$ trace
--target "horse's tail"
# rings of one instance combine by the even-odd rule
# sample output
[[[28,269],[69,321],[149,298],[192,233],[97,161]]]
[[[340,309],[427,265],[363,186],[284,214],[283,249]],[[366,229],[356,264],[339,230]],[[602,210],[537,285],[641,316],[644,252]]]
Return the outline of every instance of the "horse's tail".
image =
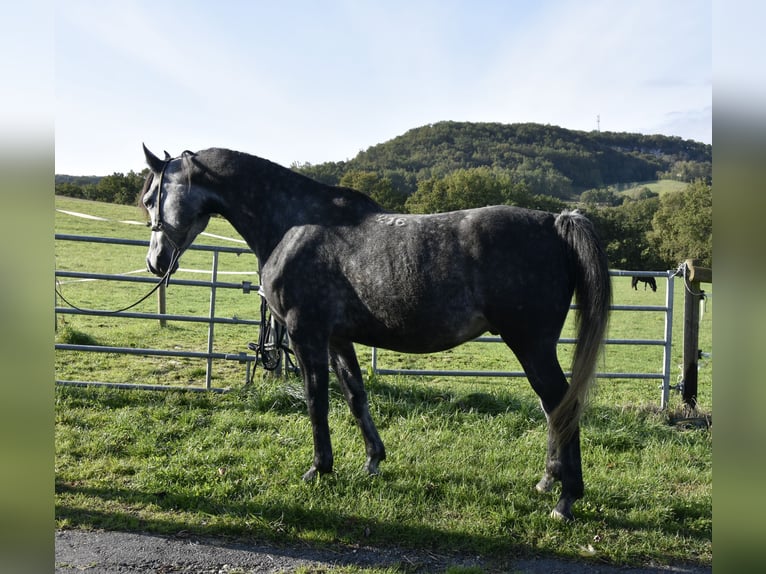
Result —
[[[555,220],[555,229],[569,246],[575,275],[575,289],[576,305],[575,326],[578,339],[574,350],[570,387],[561,402],[550,415],[549,424],[557,436],[559,445],[567,442],[578,428],[579,422],[596,369],[596,363],[600,355],[607,327],[612,296],[612,290],[605,250],[591,222],[578,211],[563,211]]]

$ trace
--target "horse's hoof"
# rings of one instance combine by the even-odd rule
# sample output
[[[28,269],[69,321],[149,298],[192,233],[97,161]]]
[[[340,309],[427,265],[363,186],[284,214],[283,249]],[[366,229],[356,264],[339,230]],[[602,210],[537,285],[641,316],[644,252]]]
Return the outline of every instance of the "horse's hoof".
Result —
[[[318,471],[315,466],[313,466],[303,475],[302,479],[306,482],[312,482],[316,477],[318,473]]]
[[[551,518],[565,522],[572,521],[574,518],[572,514],[566,515],[556,509],[553,509],[550,514]]]
[[[556,507],[552,510],[550,514],[551,518],[562,521],[567,522],[573,521],[574,517],[572,513],[571,508],[572,502],[562,499],[557,503]]]
[[[547,474],[545,474],[541,479],[535,486],[536,490],[541,493],[545,493],[550,492],[555,482],[554,478]]]
[[[375,476],[379,474],[379,461],[375,460],[369,460],[369,458],[364,467],[367,473],[371,476]]]

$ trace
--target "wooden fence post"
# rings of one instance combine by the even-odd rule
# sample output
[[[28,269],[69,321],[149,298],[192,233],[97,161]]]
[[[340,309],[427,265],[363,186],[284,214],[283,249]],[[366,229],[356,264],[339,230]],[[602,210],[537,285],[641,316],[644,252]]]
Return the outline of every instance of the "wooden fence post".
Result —
[[[697,403],[698,377],[698,361],[700,357],[699,340],[699,302],[704,299],[704,292],[701,288],[701,282],[707,282],[712,283],[712,269],[697,267],[698,260],[687,259],[684,264],[685,268],[684,275],[684,324],[683,347],[683,387],[682,396],[685,404],[695,410]]]

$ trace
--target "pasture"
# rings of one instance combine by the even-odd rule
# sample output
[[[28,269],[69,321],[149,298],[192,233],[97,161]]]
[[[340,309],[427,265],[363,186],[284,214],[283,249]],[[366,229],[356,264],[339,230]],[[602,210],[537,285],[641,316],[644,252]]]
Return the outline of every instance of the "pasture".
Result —
[[[671,418],[683,414],[676,392],[666,413],[659,411],[659,380],[601,380],[583,419],[582,444],[586,496],[575,505],[576,522],[564,525],[547,518],[556,494],[537,494],[533,487],[543,469],[546,425],[536,398],[525,379],[367,376],[371,410],[389,452],[378,477],[365,476],[362,439],[336,385],[332,387],[330,422],[336,458],[335,473],[309,485],[299,479],[311,457],[311,431],[298,379],[273,377],[259,369],[252,385],[244,387],[244,366],[233,361],[214,365],[214,386],[231,388],[231,393],[148,392],[60,387],[56,389],[56,518],[58,527],[195,533],[318,545],[337,543],[428,548],[439,553],[466,552],[484,555],[499,568],[511,556],[548,555],[621,564],[712,562],[712,429],[687,422],[671,423]],[[196,385],[204,378],[204,361],[91,353],[56,352],[56,379]],[[205,350],[207,326],[175,322],[162,329],[156,321],[61,315],[56,339],[110,345]],[[148,228],[120,222],[143,218],[136,208],[57,197],[56,208],[103,217],[105,222],[56,213],[56,233],[148,239]],[[470,343],[450,352],[419,356],[381,352],[380,367],[519,370],[505,345]],[[119,273],[144,269],[144,248],[56,242],[56,265],[59,269]],[[61,285],[64,295],[80,306],[114,309],[136,300],[148,290],[145,285],[79,281]],[[659,372],[661,347],[609,346],[599,371]],[[660,338],[663,319],[660,313],[614,312],[608,337]],[[206,315],[209,303],[208,288],[168,289],[168,313]],[[219,291],[216,315],[258,318],[258,295]],[[664,281],[658,281],[658,292],[630,290],[630,278],[614,278],[615,303],[663,305]],[[216,352],[240,353],[258,334],[242,327],[216,326]],[[701,361],[698,406],[704,415],[712,414],[712,360]],[[253,273],[235,277],[257,283],[255,256],[221,256],[221,269]],[[673,366],[681,364],[682,281],[676,281]],[[702,321],[700,348],[712,351],[712,303],[709,299]],[[209,270],[210,254],[186,252],[181,268]],[[206,231],[223,237],[238,238],[227,222],[214,217]],[[205,235],[197,242],[233,246],[238,244]],[[359,348],[361,367],[369,365],[369,350]],[[561,363],[567,366],[570,347],[560,346]],[[157,304],[152,297],[137,310],[153,311]]]
[[[689,184],[680,181],[665,179],[650,181],[640,182],[620,190],[618,194],[635,198],[639,193],[645,189],[649,190],[660,195],[681,191]]]

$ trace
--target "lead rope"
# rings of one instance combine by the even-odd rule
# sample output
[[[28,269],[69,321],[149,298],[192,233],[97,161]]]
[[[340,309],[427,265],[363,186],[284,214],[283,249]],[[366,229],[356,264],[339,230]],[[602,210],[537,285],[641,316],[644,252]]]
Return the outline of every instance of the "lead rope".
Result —
[[[173,246],[174,250],[167,271],[153,287],[150,291],[137,301],[127,306],[117,310],[109,311],[82,308],[75,305],[65,298],[60,290],[60,282],[56,280],[55,292],[58,297],[73,309],[84,312],[90,312],[97,311],[109,315],[117,314],[128,310],[137,306],[159,289],[162,284],[169,285],[170,276],[181,254],[181,250],[178,245],[169,234],[164,232],[164,227],[173,227],[163,221],[162,212],[162,188],[164,175],[167,168],[172,159],[169,154],[165,151],[165,158],[162,169],[159,174],[158,185],[156,196],[156,214],[155,221],[151,228],[152,232],[162,232],[166,238]]]
[[[248,343],[248,348],[255,353],[256,357],[253,370],[251,372],[248,384],[253,382],[257,365],[260,361],[266,371],[275,371],[280,366],[283,353],[286,361],[286,369],[297,371],[297,368],[291,358],[292,352],[286,340],[286,327],[272,318],[266,299],[262,296],[260,310],[260,330],[257,344],[253,342]]]
[[[171,273],[180,256],[180,251],[175,247],[168,270],[151,289],[148,293],[135,302],[125,307],[115,310],[106,311],[102,310],[83,308],[72,303],[61,293],[60,286],[60,282],[56,278],[56,285],[54,288],[56,295],[70,307],[76,310],[84,312],[97,312],[108,315],[112,315],[121,313],[135,307],[144,301],[162,286],[163,282],[167,286],[169,283]]]

